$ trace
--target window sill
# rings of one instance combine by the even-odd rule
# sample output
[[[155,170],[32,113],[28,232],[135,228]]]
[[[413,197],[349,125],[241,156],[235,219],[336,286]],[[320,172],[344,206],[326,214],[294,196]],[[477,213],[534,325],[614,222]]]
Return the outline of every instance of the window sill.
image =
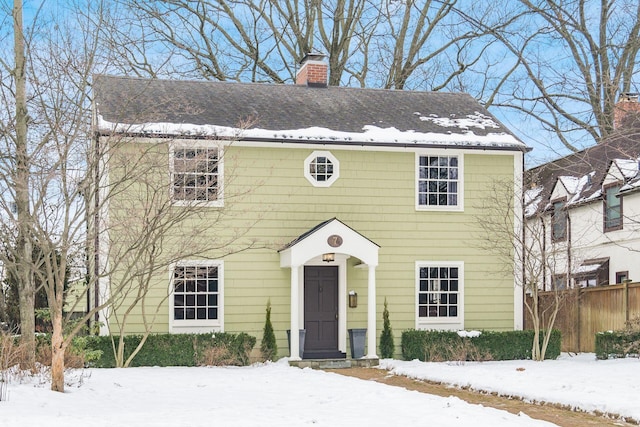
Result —
[[[211,201],[207,202],[201,201],[192,201],[176,200],[172,200],[172,205],[182,207],[192,207],[213,208],[217,208],[224,207],[224,201],[222,200]]]
[[[617,227],[603,228],[603,232],[606,233],[616,231],[623,230],[623,226],[622,225]]]
[[[464,210],[462,206],[425,206],[419,205],[421,206],[416,206],[416,211],[421,212],[463,212]]]
[[[417,321],[416,329],[421,330],[428,330],[432,329],[441,330],[450,330],[455,331],[464,329],[464,325],[462,320],[458,318],[435,318],[432,320],[426,320],[422,318]]]
[[[219,321],[206,323],[200,322],[188,321],[188,324],[182,324],[183,321],[175,321],[170,325],[169,332],[176,334],[184,333],[183,334],[202,333],[219,332],[223,332]]]

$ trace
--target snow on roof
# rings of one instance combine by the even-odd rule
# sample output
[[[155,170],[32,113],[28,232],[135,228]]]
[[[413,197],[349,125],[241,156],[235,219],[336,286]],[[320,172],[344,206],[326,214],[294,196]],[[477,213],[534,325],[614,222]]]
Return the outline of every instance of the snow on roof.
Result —
[[[636,178],[635,178],[628,183],[622,186],[620,190],[620,192],[627,192],[639,189],[640,187],[640,179]]]
[[[419,119],[423,121],[430,121],[444,127],[456,127],[462,129],[469,129],[470,127],[474,127],[484,129],[488,127],[493,128],[499,128],[500,126],[490,117],[481,113],[476,111],[474,114],[468,115],[464,118],[456,118],[452,113],[451,117],[439,117],[435,114],[431,114],[428,116],[422,116],[419,112],[413,113],[416,115],[420,115]]]
[[[540,194],[542,193],[543,187],[536,187],[531,189],[526,190],[524,194],[525,214],[526,217],[529,217],[535,214],[538,210],[539,204],[541,201]]]
[[[401,131],[393,127],[383,128],[371,125],[364,125],[361,132],[352,132],[336,131],[321,127],[281,130],[273,130],[257,128],[243,129],[233,127],[210,125],[199,125],[184,123],[169,123],[165,122],[130,124],[109,122],[98,114],[98,129],[102,131],[130,133],[149,135],[167,135],[191,137],[195,136],[243,139],[270,140],[277,139],[283,141],[335,142],[350,143],[382,142],[397,144],[436,144],[450,146],[468,146],[501,147],[509,148],[525,146],[512,135],[503,132],[478,135],[471,131],[460,133],[450,133],[418,132],[412,130]]]
[[[586,264],[581,265],[576,268],[575,269],[574,274],[582,274],[591,273],[596,271],[601,267],[603,263],[594,263],[592,264]]]
[[[573,196],[568,202],[568,204],[572,204],[580,202],[585,200],[583,196],[583,191],[590,188],[596,171],[592,171],[587,174],[575,180],[575,185],[571,193]]]
[[[559,175],[558,180],[564,186],[568,193],[572,195],[576,194],[577,189],[579,181],[579,178],[572,176],[560,176]]]
[[[571,196],[566,202],[567,206],[582,203],[600,197],[601,193],[599,190],[584,198],[584,192],[592,187],[593,178],[595,175],[595,171],[591,171],[580,177],[568,176],[564,175],[558,177],[557,181],[560,182]],[[532,217],[539,209],[543,196],[543,188],[541,186],[525,191],[525,217]],[[545,210],[551,208],[551,203],[546,203]]]
[[[635,177],[638,173],[639,159],[614,159],[613,162],[618,168],[624,177],[626,179],[630,179]]]

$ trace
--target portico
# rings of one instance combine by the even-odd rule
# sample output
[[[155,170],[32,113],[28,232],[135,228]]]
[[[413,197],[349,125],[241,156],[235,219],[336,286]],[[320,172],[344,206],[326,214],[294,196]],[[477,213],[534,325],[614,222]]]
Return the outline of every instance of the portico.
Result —
[[[291,293],[291,331],[298,331],[305,328],[305,321],[308,328],[307,334],[308,341],[306,347],[312,349],[314,358],[322,358],[323,354],[335,356],[336,353],[346,353],[347,341],[347,307],[348,303],[347,260],[355,256],[359,261],[356,268],[367,268],[367,345],[365,358],[377,359],[376,350],[376,268],[378,264],[378,245],[336,218],[332,218],[315,226],[295,239],[280,250],[280,267],[291,269],[290,281]],[[290,333],[291,347],[290,360],[295,361],[301,360],[299,334]]]

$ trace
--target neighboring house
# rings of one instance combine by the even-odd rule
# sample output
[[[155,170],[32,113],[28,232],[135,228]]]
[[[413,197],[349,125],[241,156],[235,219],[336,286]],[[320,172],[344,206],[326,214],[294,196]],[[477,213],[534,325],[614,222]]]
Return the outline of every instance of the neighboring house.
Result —
[[[554,258],[539,285],[544,290],[563,289],[569,287],[587,287],[611,284],[640,279],[640,265],[637,261],[640,250],[639,226],[640,216],[640,127],[637,120],[640,109],[637,95],[624,95],[616,107],[615,134],[597,145],[526,171],[525,213],[531,230],[535,224],[541,224],[539,235],[530,238],[541,238],[541,247],[546,256]],[[533,256],[541,256],[538,250]]]
[[[327,64],[321,55],[309,55],[303,60],[295,85],[154,80],[103,76],[94,77],[96,142],[103,148],[119,138],[127,138],[126,150],[132,165],[144,163],[144,154],[154,146],[164,157],[156,166],[177,210],[204,206],[199,218],[183,225],[180,232],[197,231],[198,237],[205,240],[236,233],[233,246],[251,248],[237,252],[213,247],[201,257],[187,257],[155,273],[150,294],[161,303],[153,332],[247,332],[261,339],[266,305],[269,300],[280,355],[289,355],[286,330],[306,329],[304,355],[298,354],[298,333],[291,336],[291,359],[346,357],[349,328],[367,328],[366,357],[376,358],[376,345],[382,323],[383,302],[388,301],[391,322],[398,345],[401,331],[409,328],[514,330],[522,328],[522,290],[514,287],[514,275],[504,275],[505,265],[479,246],[481,205],[494,181],[521,184],[524,152],[528,148],[474,99],[466,94],[327,87]],[[104,235],[99,240],[100,266],[108,265],[109,243],[117,239]],[[140,311],[133,311],[136,318],[124,332],[139,333],[142,327]],[[103,290],[122,279],[116,272],[100,283]],[[109,223],[114,207],[105,209],[102,221]],[[200,293],[188,284],[196,280],[203,285]]]

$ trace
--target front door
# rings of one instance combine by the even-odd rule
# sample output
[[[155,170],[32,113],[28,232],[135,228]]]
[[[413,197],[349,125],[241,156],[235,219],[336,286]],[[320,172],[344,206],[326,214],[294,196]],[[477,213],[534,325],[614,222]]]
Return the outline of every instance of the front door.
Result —
[[[344,357],[344,353],[338,352],[338,266],[306,266],[304,270],[304,326],[306,330],[305,344],[303,357],[309,359],[337,358]]]

